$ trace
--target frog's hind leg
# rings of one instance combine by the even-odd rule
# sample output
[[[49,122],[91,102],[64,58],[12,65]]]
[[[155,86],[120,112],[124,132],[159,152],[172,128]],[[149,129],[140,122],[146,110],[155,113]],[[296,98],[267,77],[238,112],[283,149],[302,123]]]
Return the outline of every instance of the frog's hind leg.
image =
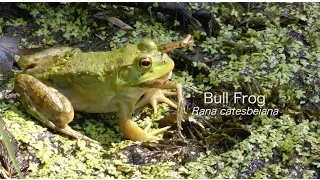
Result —
[[[74,111],[71,102],[63,95],[56,90],[47,86],[43,83],[32,76],[25,74],[21,74],[16,77],[15,86],[16,92],[20,94],[20,101],[28,113],[40,121],[48,127],[52,129],[56,130],[74,138],[79,139],[83,139],[92,142],[97,143],[97,142],[89,138],[74,130],[68,125],[73,119],[74,115]]]
[[[63,57],[64,56],[69,52],[77,53],[81,51],[80,49],[76,48],[75,49],[70,47],[61,47],[59,48],[52,48],[41,51],[31,55],[22,56],[20,60],[18,62],[19,67],[26,69],[29,69],[30,66],[36,69],[37,65],[39,68],[40,66],[43,67],[47,65],[47,63],[54,65],[59,57]]]

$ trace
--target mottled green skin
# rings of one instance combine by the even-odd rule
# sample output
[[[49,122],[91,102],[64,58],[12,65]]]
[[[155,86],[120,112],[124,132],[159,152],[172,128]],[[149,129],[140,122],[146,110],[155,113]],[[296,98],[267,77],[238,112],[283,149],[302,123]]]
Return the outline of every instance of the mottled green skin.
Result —
[[[31,63],[22,63],[25,61],[36,63],[35,67],[26,70],[25,73],[33,76],[48,85],[55,88],[70,100],[75,110],[90,112],[109,112],[118,110],[116,104],[121,102],[125,99],[129,97],[137,101],[146,90],[135,86],[146,81],[159,78],[172,71],[174,64],[172,60],[165,54],[161,55],[161,52],[157,51],[157,46],[151,40],[145,39],[138,45],[128,45],[122,49],[106,52],[92,52],[84,53],[77,49],[68,52],[61,57],[52,59],[52,56],[42,58],[38,60],[34,60],[37,55],[28,56],[23,58],[20,63],[27,67]],[[139,60],[146,57],[152,57],[152,67],[147,69],[139,68]],[[50,50],[46,53],[52,55],[50,51],[55,51],[56,49]]]

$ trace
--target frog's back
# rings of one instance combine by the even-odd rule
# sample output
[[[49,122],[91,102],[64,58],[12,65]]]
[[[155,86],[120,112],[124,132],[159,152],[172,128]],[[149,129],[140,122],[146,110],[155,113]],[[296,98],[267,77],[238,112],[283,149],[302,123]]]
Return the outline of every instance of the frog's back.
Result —
[[[135,45],[129,45],[124,48],[112,51],[100,52],[82,52],[81,50],[68,48],[64,56],[54,56],[43,58],[35,65],[30,66],[31,68],[26,69],[25,73],[32,75],[37,78],[43,80],[52,79],[60,77],[66,78],[68,77],[75,76],[75,78],[84,76],[87,78],[91,76],[96,77],[100,80],[104,77],[108,78],[116,73],[118,69],[128,64],[132,63],[137,49]],[[48,50],[49,52],[53,51],[52,49]]]
[[[130,54],[129,55],[130,51],[126,51],[126,49],[119,49],[119,50],[103,52],[95,52],[81,53],[75,56],[67,67],[71,68],[78,73],[83,72],[93,74],[98,74],[105,73],[105,75],[111,73],[113,74],[117,69],[126,65],[131,64],[134,58],[134,54]]]

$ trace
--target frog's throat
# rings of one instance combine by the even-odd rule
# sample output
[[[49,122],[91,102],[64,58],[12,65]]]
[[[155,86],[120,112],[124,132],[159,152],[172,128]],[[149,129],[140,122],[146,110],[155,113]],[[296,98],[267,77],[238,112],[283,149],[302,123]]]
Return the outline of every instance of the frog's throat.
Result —
[[[170,72],[159,78],[156,79],[166,80],[169,80],[170,79],[172,75],[172,71],[170,71]]]
[[[163,86],[161,86],[165,83],[163,82],[170,82],[169,79],[170,79],[172,75],[172,71],[171,71],[166,74],[156,79],[150,80],[148,80],[139,84],[139,87],[157,88],[163,88]]]
[[[153,80],[146,81],[144,82],[139,84],[138,86],[144,88],[152,88],[169,89],[175,89],[177,84],[177,83],[174,82],[167,79],[155,79]]]

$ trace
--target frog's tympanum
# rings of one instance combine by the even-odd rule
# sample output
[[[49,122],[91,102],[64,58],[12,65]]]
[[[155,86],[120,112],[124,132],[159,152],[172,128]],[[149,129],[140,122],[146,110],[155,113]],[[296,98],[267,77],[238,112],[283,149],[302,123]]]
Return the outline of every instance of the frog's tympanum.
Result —
[[[80,49],[67,47],[49,49],[35,54],[22,57],[18,62],[19,66],[24,68],[24,73],[17,76],[15,83],[15,89],[20,95],[20,101],[25,108],[27,112],[39,120],[50,128],[61,132],[75,138],[81,138],[95,143],[95,141],[74,130],[68,124],[74,119],[74,111],[79,111],[93,113],[102,113],[116,111],[118,112],[120,129],[126,138],[137,141],[146,141],[158,139],[157,135],[162,133],[168,129],[167,127],[149,133],[149,126],[143,130],[134,122],[130,119],[135,108],[139,108],[150,102],[155,112],[157,102],[164,102],[176,108],[176,104],[170,100],[164,95],[178,95],[178,102],[182,100],[181,86],[169,80],[174,66],[173,60],[163,51],[159,51],[155,43],[149,39],[144,39],[137,45],[132,44],[117,50],[106,52],[82,52]],[[164,89],[176,89],[176,92],[170,92]],[[182,44],[179,40],[180,47],[185,46],[188,41]]]

